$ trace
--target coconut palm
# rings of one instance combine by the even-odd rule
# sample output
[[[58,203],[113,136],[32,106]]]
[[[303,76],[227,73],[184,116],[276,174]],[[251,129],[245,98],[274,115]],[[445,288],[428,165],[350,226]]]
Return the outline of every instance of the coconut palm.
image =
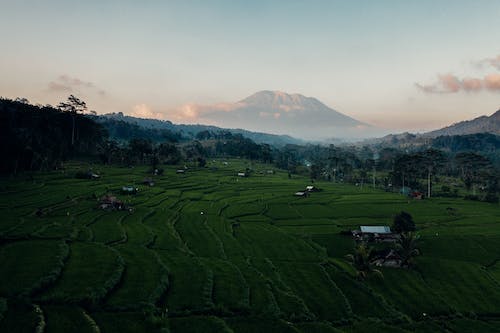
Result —
[[[346,257],[347,260],[351,262],[352,266],[356,269],[358,279],[362,280],[372,274],[383,277],[382,271],[374,268],[370,260],[372,248],[368,246],[364,242],[360,242],[355,248],[353,254],[348,254]]]
[[[396,246],[397,251],[401,258],[402,262],[402,266],[411,267],[415,264],[413,259],[421,253],[417,247],[419,236],[412,232],[404,232],[400,234],[400,238],[397,243]]]

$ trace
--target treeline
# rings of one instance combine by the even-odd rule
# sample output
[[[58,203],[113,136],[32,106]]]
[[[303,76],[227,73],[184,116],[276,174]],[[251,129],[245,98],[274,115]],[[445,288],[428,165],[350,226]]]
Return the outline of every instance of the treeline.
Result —
[[[50,169],[57,168],[61,162],[71,158],[76,158],[88,155],[95,155],[100,145],[107,137],[105,129],[92,120],[73,110],[66,112],[51,106],[32,105],[22,99],[18,100],[0,99],[0,139],[2,143],[0,147],[0,153],[2,157],[0,168],[0,173],[16,173],[20,171]]]
[[[148,128],[139,126],[139,125],[111,118],[101,119],[98,121],[98,116],[92,116],[91,118],[96,121],[107,130],[109,137],[120,142],[125,142],[135,138],[147,140],[158,143],[163,142],[177,142],[190,140],[184,136],[183,136],[181,132],[177,132],[166,129],[158,128]]]
[[[278,167],[285,169],[292,173],[297,173],[310,176],[312,180],[319,179],[357,184],[362,187],[364,183],[381,188],[388,191],[411,190],[421,192],[426,196],[432,196],[437,193],[447,196],[458,196],[457,189],[463,186],[466,191],[473,191],[467,196],[471,199],[498,202],[499,183],[499,169],[487,156],[471,151],[463,151],[455,152],[440,150],[430,147],[422,147],[418,150],[408,152],[402,149],[390,148],[378,149],[368,146],[337,147],[333,145],[327,146],[312,145],[306,146],[289,145],[275,153],[275,162]],[[440,188],[436,189],[434,184],[438,182],[442,184]],[[451,181],[443,182],[443,179],[455,179]]]
[[[94,121],[94,116],[84,115],[87,106],[76,97],[71,96],[57,107],[31,105],[24,100],[0,100],[0,134],[2,141],[1,150],[3,157],[0,169],[1,173],[15,173],[28,170],[47,170],[60,167],[63,161],[70,159],[90,158],[103,163],[127,166],[145,164],[155,169],[164,164],[196,163],[200,167],[206,166],[206,159],[220,157],[240,157],[274,164],[292,174],[301,174],[316,179],[358,184],[362,186],[366,183],[392,191],[401,188],[409,188],[419,190],[430,196],[437,192],[433,185],[442,177],[450,177],[461,181],[467,191],[472,191],[471,196],[489,201],[494,199],[499,191],[499,169],[495,159],[498,154],[499,137],[491,134],[480,134],[436,138],[425,145],[401,148],[369,146],[299,145],[291,144],[278,148],[265,144],[259,144],[241,134],[223,130],[204,130],[197,133],[193,140],[185,137],[181,133],[159,128],[147,128],[119,120],[108,119],[104,124]],[[439,189],[440,195],[457,195],[449,184]]]

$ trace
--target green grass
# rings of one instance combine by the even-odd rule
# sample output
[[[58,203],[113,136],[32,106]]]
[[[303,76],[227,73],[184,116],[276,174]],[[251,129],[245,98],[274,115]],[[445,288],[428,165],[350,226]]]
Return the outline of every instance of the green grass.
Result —
[[[176,175],[175,170],[181,166],[166,166],[164,176],[154,176],[155,187],[141,186],[149,167],[121,168],[77,162],[68,163],[65,170],[36,174],[34,183],[21,178],[0,179],[0,332],[34,331],[44,317],[47,332],[94,331],[97,324],[101,332],[294,332],[422,332],[445,331],[454,332],[495,331],[499,324],[491,318],[500,318],[500,296],[500,210],[498,205],[453,198],[435,198],[416,202],[394,193],[342,184],[319,181],[315,183],[322,191],[305,198],[296,198],[292,194],[310,184],[308,179],[298,176],[288,179],[286,172],[265,174],[272,166],[239,159],[209,161],[206,169],[190,165],[185,175]],[[393,216],[402,210],[410,212],[416,221],[421,253],[413,269],[382,269],[383,279],[372,276],[361,282],[344,256],[353,252],[354,240],[339,233],[363,225],[391,225]],[[98,198],[111,191],[134,208],[132,212],[98,210]],[[78,180],[73,177],[77,170],[86,170],[91,167],[102,175],[99,181]],[[140,189],[138,195],[121,195],[118,190],[126,184],[136,184]],[[244,180],[234,175],[248,167],[255,171]],[[34,214],[39,208],[43,213],[40,218]]]
[[[33,240],[31,241],[22,241],[6,244],[0,248],[0,296],[6,296],[29,295],[55,281],[59,276],[64,265],[64,261],[68,254],[68,247],[63,241],[49,240]]]
[[[149,249],[140,246],[125,244],[127,245],[121,245],[116,248],[125,262],[126,268],[120,283],[120,287],[111,293],[107,300],[107,306],[116,309],[140,309],[149,304],[153,306],[159,299],[168,286],[168,271],[166,267],[155,252]]]
[[[169,270],[169,287],[162,305],[168,309],[169,313],[178,314],[187,314],[201,312],[213,309],[214,306],[212,296],[214,277],[213,270],[202,263],[200,259],[186,256],[171,255],[169,251],[156,250],[162,260],[167,266]]]
[[[84,310],[78,307],[74,307],[51,305],[43,306],[43,311],[46,323],[45,332],[50,333],[64,333],[68,332],[83,333],[96,333],[96,325],[92,318],[84,312]]]
[[[54,286],[43,293],[41,299],[64,303],[88,302],[95,303],[102,299],[119,281],[124,269],[124,263],[122,258],[117,251],[98,243],[73,243],[70,248],[70,256],[63,270],[61,277]]]
[[[110,332],[129,333],[163,333],[168,326],[167,320],[158,318],[139,312],[96,312],[91,314],[91,317],[95,320],[102,333]]]
[[[228,327],[226,323],[223,319],[213,316],[190,316],[192,317],[178,318],[174,318],[169,321],[170,327],[172,332],[197,333],[235,333],[232,329]]]

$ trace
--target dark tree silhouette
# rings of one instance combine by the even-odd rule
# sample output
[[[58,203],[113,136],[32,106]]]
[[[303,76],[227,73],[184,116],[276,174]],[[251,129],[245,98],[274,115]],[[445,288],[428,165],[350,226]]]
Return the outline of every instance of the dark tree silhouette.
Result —
[[[74,146],[75,142],[76,120],[76,115],[80,113],[84,113],[87,109],[86,103],[73,95],[69,95],[66,102],[61,102],[58,106],[59,109],[72,115],[72,128],[71,141],[71,145]]]
[[[412,217],[409,213],[402,211],[401,212],[397,214],[394,216],[392,230],[395,232],[399,233],[406,232],[415,231],[415,224]]]
[[[400,238],[397,243],[396,246],[397,251],[401,258],[402,262],[402,266],[413,267],[415,263],[413,258],[421,254],[418,248],[417,248],[419,236],[410,231],[411,232],[405,232],[401,233]]]
[[[383,277],[382,271],[375,269],[371,261],[371,256],[372,248],[368,246],[363,242],[355,247],[353,254],[349,254],[345,257],[353,266],[357,273],[357,279],[363,280],[367,277],[372,274]]]

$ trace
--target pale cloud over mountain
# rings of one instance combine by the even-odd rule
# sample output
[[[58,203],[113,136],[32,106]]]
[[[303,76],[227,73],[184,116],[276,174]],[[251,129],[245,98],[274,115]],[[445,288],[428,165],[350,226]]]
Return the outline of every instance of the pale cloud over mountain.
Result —
[[[490,72],[485,75],[477,77],[460,77],[451,73],[438,75],[436,82],[429,84],[424,84],[416,83],[417,88],[426,93],[457,93],[461,91],[470,92],[470,93],[475,92],[487,91],[494,92],[500,92],[500,73],[494,72]],[[471,62],[481,69],[485,68],[490,70],[495,69],[500,70],[500,55],[496,56],[496,57],[484,59],[479,61]]]

